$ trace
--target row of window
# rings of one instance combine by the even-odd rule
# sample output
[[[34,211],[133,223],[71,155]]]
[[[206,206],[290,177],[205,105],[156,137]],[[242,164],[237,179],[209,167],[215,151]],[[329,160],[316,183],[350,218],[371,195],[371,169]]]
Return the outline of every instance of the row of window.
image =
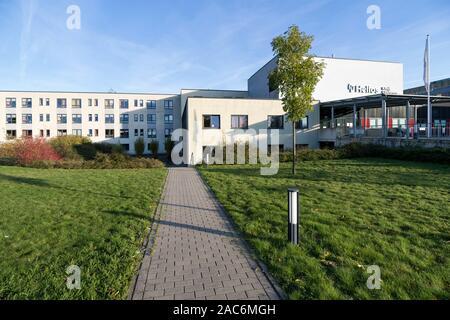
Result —
[[[157,134],[156,129],[150,128],[147,131],[147,138],[152,139],[157,139]],[[7,130],[6,133],[7,139],[13,139],[17,138],[17,130]],[[99,137],[99,129],[88,129],[87,137]],[[105,138],[115,138],[115,129],[105,129]],[[127,129],[121,129],[119,137],[124,139],[130,137],[130,131]],[[145,137],[145,129],[134,129],[134,137]],[[33,130],[22,130],[22,137],[33,137]],[[51,130],[40,130],[39,137],[50,137]],[[72,135],[77,136],[82,136],[83,134],[82,129],[72,129]],[[57,136],[68,136],[68,131],[64,129],[60,130],[57,130]],[[173,129],[165,129],[164,134],[166,138],[170,138],[173,132]]]
[[[134,106],[143,108],[145,104],[148,109],[156,109],[157,105],[157,100],[146,100],[144,105],[144,101],[145,100],[134,100]],[[32,108],[33,105],[32,98],[22,98],[21,104],[23,108]],[[16,98],[6,98],[6,108],[16,108],[17,104]],[[115,104],[115,99],[104,99],[104,105],[106,109],[113,109]],[[67,99],[63,98],[57,98],[57,108],[67,108]],[[119,99],[120,109],[129,109],[129,99]],[[174,100],[164,100],[164,108],[167,110],[173,110],[174,106]],[[72,99],[71,103],[72,108],[82,108],[82,99]],[[39,98],[39,106],[50,106],[50,98]],[[99,107],[99,99],[88,99],[88,107]]]
[[[17,124],[17,114],[6,114],[6,124]],[[22,124],[32,124],[32,114],[22,114]],[[67,124],[67,114],[57,114],[57,124]],[[82,114],[72,114],[72,124],[82,124]],[[105,114],[105,124],[115,124],[115,114]],[[173,124],[174,118],[172,114],[168,114],[164,116],[164,123],[169,125]],[[120,114],[120,124],[129,124],[129,114]],[[147,114],[147,123],[152,124],[156,124],[156,114]],[[144,122],[145,118],[145,114],[134,114],[134,122]],[[98,114],[88,114],[88,122],[98,122],[99,118]],[[50,114],[40,114],[40,122],[50,122]]]
[[[203,128],[208,129],[221,129],[221,115],[203,115]],[[231,129],[248,129],[249,122],[248,121],[248,115],[231,115]],[[267,125],[268,129],[284,129],[284,116],[277,115],[275,116],[268,116]],[[309,119],[310,118],[306,117],[296,123],[296,128],[301,130],[309,128]]]

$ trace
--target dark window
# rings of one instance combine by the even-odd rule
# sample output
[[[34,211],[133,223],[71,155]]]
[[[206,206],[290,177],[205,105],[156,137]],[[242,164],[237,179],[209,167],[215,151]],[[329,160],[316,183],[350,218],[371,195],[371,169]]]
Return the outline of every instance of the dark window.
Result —
[[[32,99],[30,98],[23,98],[22,101],[22,107],[25,108],[32,108]]]
[[[170,115],[166,115],[165,114],[164,119],[165,124],[173,124],[173,115],[169,114]]]
[[[57,99],[57,108],[66,108],[67,106],[67,100],[65,99]]]
[[[106,114],[105,117],[105,123],[108,124],[114,124],[114,115],[112,114]]]
[[[17,120],[17,118],[16,114],[7,114],[6,117],[6,123],[9,124],[16,124]]]
[[[32,137],[33,133],[32,135],[32,130],[22,130],[22,137]]]
[[[6,132],[6,136],[7,140],[11,140],[16,138],[17,136],[17,131],[15,130],[7,130]]]
[[[75,124],[81,124],[82,122],[82,115],[80,114],[73,114],[72,117],[72,123]]]
[[[157,134],[156,129],[148,129],[148,138],[152,139],[156,139],[157,138]]]
[[[296,123],[296,128],[302,130],[309,129],[309,117],[307,116]]]
[[[22,114],[22,124],[32,124],[32,114]]]
[[[6,108],[16,108],[16,99],[14,98],[6,98]]]
[[[67,122],[67,115],[65,114],[58,114],[57,117],[57,123],[60,124],[66,124]]]
[[[155,124],[156,122],[156,114],[147,114],[147,123],[151,124]]]
[[[246,115],[232,115],[231,118],[231,128],[234,129],[248,129],[248,116]]]
[[[120,132],[120,138],[129,138],[129,130],[127,129],[121,129]]]
[[[271,129],[284,129],[284,116],[269,116],[268,119],[268,128]]]
[[[128,144],[121,144],[122,149],[127,152],[130,151],[130,145]]]
[[[165,131],[165,138],[170,138],[172,136],[173,130],[174,129],[166,128]]]
[[[154,100],[147,100],[147,109],[156,109],[156,104],[158,103]]]
[[[105,132],[105,137],[108,138],[114,138],[114,136],[115,134],[113,129],[106,129]]]
[[[124,109],[128,109],[129,107],[129,101],[127,100],[120,100],[120,108]]]
[[[120,123],[123,124],[128,124],[129,122],[129,114],[121,114],[120,117]]]
[[[169,110],[173,109],[173,100],[165,100],[164,103],[164,107],[165,109],[169,109]]]
[[[220,115],[204,115],[203,118],[203,128],[208,129],[220,129]]]

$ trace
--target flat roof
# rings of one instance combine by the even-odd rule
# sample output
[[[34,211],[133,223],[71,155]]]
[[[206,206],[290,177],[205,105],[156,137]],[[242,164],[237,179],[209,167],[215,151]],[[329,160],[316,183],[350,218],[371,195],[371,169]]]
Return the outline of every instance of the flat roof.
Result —
[[[190,96],[186,99],[189,100],[197,99],[201,99],[208,100],[206,99],[221,100],[239,100],[264,101],[278,101],[282,102],[282,100],[278,99],[271,98],[267,98],[239,97],[212,97],[194,96]]]
[[[375,95],[372,95],[352,98],[339,100],[331,101],[320,103],[320,107],[329,108],[333,107],[336,108],[344,108],[356,106],[357,107],[374,108],[378,108],[381,106],[381,102],[385,100],[388,107],[399,106],[405,106],[408,101],[409,101],[411,105],[422,105],[427,104],[428,98],[426,95],[410,95],[388,94],[379,94]],[[450,103],[450,97],[440,96],[430,96],[432,104],[441,103]]]
[[[197,89],[199,88],[193,89],[189,89],[183,88],[185,89],[181,89],[181,92],[186,91],[199,91],[216,92],[237,92],[246,93],[249,91],[245,90],[240,90],[222,89]]]
[[[178,96],[181,94],[175,93],[156,93],[134,92],[99,92],[92,91],[94,92],[84,91],[47,91],[27,90],[0,90],[0,93],[44,93],[59,94],[57,93],[66,94],[108,94],[129,95],[155,95],[174,96]]]

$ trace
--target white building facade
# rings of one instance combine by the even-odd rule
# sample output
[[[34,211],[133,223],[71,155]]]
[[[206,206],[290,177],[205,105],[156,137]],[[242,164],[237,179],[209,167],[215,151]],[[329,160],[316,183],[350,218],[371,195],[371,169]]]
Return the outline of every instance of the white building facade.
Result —
[[[153,140],[159,141],[160,152],[164,152],[164,140],[172,136],[174,130],[183,128],[186,132],[183,136],[183,156],[186,164],[195,164],[203,162],[203,148],[219,145],[227,135],[232,135],[236,131],[277,129],[280,135],[280,146],[283,150],[292,148],[292,126],[283,110],[278,90],[270,91],[268,83],[268,75],[276,66],[276,59],[273,59],[248,79],[248,90],[242,91],[184,89],[178,94],[97,93],[0,91],[0,142],[27,136],[49,138],[64,135],[77,135],[89,137],[93,142],[103,142],[121,144],[130,154],[134,154],[134,141],[142,136],[147,144]],[[314,93],[314,99],[319,102],[358,97],[385,92],[403,93],[403,65],[398,63],[328,58],[315,58],[325,63],[324,75]],[[315,105],[307,116],[299,125],[297,133],[298,144],[302,147],[319,148],[321,139],[321,117],[319,105]]]

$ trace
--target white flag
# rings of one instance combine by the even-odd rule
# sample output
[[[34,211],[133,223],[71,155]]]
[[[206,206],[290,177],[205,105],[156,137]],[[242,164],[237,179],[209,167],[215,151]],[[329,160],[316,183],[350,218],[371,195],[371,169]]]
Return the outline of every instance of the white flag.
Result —
[[[424,59],[424,77],[423,79],[425,84],[425,88],[428,94],[431,92],[429,92],[430,84],[430,74],[429,70],[430,70],[429,51],[429,39],[427,36],[426,45]]]

